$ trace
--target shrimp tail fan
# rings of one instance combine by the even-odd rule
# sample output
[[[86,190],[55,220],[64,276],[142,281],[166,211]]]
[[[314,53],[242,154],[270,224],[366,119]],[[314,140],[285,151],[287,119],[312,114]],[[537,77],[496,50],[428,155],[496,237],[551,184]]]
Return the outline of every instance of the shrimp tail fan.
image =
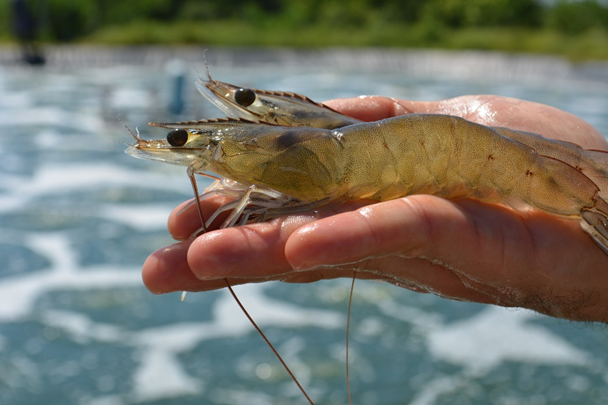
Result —
[[[597,245],[601,248],[604,253],[608,255],[608,203],[599,197],[595,197],[595,207],[582,210],[581,215],[581,226],[584,231],[588,233]]]

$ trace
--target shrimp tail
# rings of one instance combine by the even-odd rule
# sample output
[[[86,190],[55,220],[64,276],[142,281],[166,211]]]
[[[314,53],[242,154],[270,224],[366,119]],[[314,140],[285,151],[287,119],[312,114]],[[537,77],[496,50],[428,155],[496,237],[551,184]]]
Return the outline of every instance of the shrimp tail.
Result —
[[[600,197],[595,197],[595,205],[593,208],[583,209],[581,212],[581,226],[585,232],[586,232],[590,235],[592,239],[603,252],[608,255],[608,203]]]

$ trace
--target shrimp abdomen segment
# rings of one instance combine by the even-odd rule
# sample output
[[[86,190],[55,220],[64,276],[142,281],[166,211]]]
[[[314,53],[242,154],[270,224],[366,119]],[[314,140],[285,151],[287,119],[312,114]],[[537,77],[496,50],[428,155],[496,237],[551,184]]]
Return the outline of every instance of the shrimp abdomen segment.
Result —
[[[349,192],[353,198],[365,198],[359,190],[373,189],[372,185],[376,185],[374,198],[385,200],[407,195],[425,193],[438,195],[447,198],[468,197],[491,203],[501,202],[515,207],[530,206],[561,216],[580,216],[581,209],[594,206],[594,199],[599,189],[592,181],[573,167],[561,161],[538,154],[533,149],[503,136],[493,129],[457,117],[441,115],[416,115],[412,114],[369,124],[361,124],[342,128],[344,142],[350,161],[348,165],[349,179]],[[390,179],[391,167],[395,168],[394,179]],[[388,182],[380,179],[390,178]]]
[[[387,120],[380,125],[368,124],[344,128],[344,143],[350,146],[351,136],[371,140],[375,137],[381,137],[382,143],[377,139],[373,143],[377,154],[381,144],[387,154],[378,160],[378,168],[368,173],[363,170],[348,170],[360,174],[359,185],[356,178],[351,178],[350,194],[357,199],[356,191],[370,189],[368,182],[378,181],[382,185],[381,174],[391,170],[393,166],[397,168],[396,178],[378,188],[373,197],[382,200],[386,200],[412,194],[428,193],[448,198],[467,197],[490,203],[502,203],[517,209],[532,207],[554,215],[580,219],[581,226],[604,252],[608,255],[608,205],[601,195],[597,185],[577,168],[563,161],[537,153],[533,148],[503,136],[493,129],[457,117],[437,115],[409,115]],[[367,150],[356,154],[359,158],[374,154],[369,146]],[[349,166],[362,168],[360,159],[353,159]],[[559,144],[554,150],[575,155]]]
[[[503,135],[528,146],[541,155],[550,157],[566,163],[574,167],[592,180],[600,188],[600,195],[604,198],[608,198],[608,153],[603,151],[586,150],[575,144],[557,140],[549,140],[537,134],[521,131],[512,130],[507,128],[493,128]]]

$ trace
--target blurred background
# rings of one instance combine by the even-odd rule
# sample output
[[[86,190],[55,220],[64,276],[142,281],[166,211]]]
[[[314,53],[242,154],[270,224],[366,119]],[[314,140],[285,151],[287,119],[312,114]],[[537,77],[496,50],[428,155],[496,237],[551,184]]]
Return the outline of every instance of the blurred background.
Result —
[[[317,100],[373,94],[416,100],[436,100],[467,94],[497,94],[541,102],[577,114],[608,136],[608,3],[597,1],[375,1],[234,1],[172,1],[17,0],[0,2],[0,404],[289,404],[306,402],[226,291],[188,294],[182,303],[178,293],[155,297],[141,284],[140,267],[150,252],[171,243],[165,221],[174,206],[192,196],[184,168],[133,159],[123,153],[130,138],[121,121],[148,139],[165,137],[165,130],[146,127],[148,122],[220,117],[222,113],[196,93],[193,83],[207,62],[215,79],[247,87],[298,92]],[[604,403],[608,398],[608,339],[604,325],[576,324],[525,311],[449,301],[380,283],[356,281],[351,330],[351,384],[355,404],[547,404]],[[237,294],[317,403],[346,404],[345,331],[350,280],[335,280],[306,285],[271,283],[236,288]]]
[[[234,0],[229,2],[217,0],[4,0],[0,5],[0,41],[11,42],[11,33],[28,31],[21,27],[23,19],[13,20],[11,16],[29,15],[28,20],[33,21],[35,36],[48,43],[87,43],[123,45],[146,44],[194,44],[242,46],[283,46],[294,47],[363,46],[457,49],[474,49],[552,53],[575,59],[608,58],[608,0],[602,0],[373,0],[302,0],[297,2],[282,0]]]

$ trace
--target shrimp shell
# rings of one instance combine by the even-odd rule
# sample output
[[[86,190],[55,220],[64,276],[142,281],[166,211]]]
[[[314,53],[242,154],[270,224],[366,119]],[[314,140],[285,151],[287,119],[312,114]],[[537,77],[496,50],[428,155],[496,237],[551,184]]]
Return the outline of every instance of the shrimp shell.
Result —
[[[229,187],[215,187],[213,192],[239,197],[239,201],[222,207],[220,211],[234,210],[224,227],[245,223],[251,219],[261,220],[353,199],[370,199],[384,201],[414,194],[431,194],[450,199],[466,197],[489,203],[500,203],[518,210],[533,208],[556,216],[579,219],[583,228],[607,255],[608,247],[608,153],[584,149],[574,144],[544,138],[540,135],[503,128],[486,127],[455,116],[427,114],[411,114],[366,124],[343,115],[306,97],[292,93],[247,89],[213,80],[207,70],[207,80],[200,79],[196,84],[200,92],[221,109],[237,118],[149,124],[186,132],[188,141],[182,145],[172,145],[166,140],[146,141],[132,134],[136,142],[126,152],[136,157],[186,166],[198,201],[194,173],[212,172],[231,181]]]

